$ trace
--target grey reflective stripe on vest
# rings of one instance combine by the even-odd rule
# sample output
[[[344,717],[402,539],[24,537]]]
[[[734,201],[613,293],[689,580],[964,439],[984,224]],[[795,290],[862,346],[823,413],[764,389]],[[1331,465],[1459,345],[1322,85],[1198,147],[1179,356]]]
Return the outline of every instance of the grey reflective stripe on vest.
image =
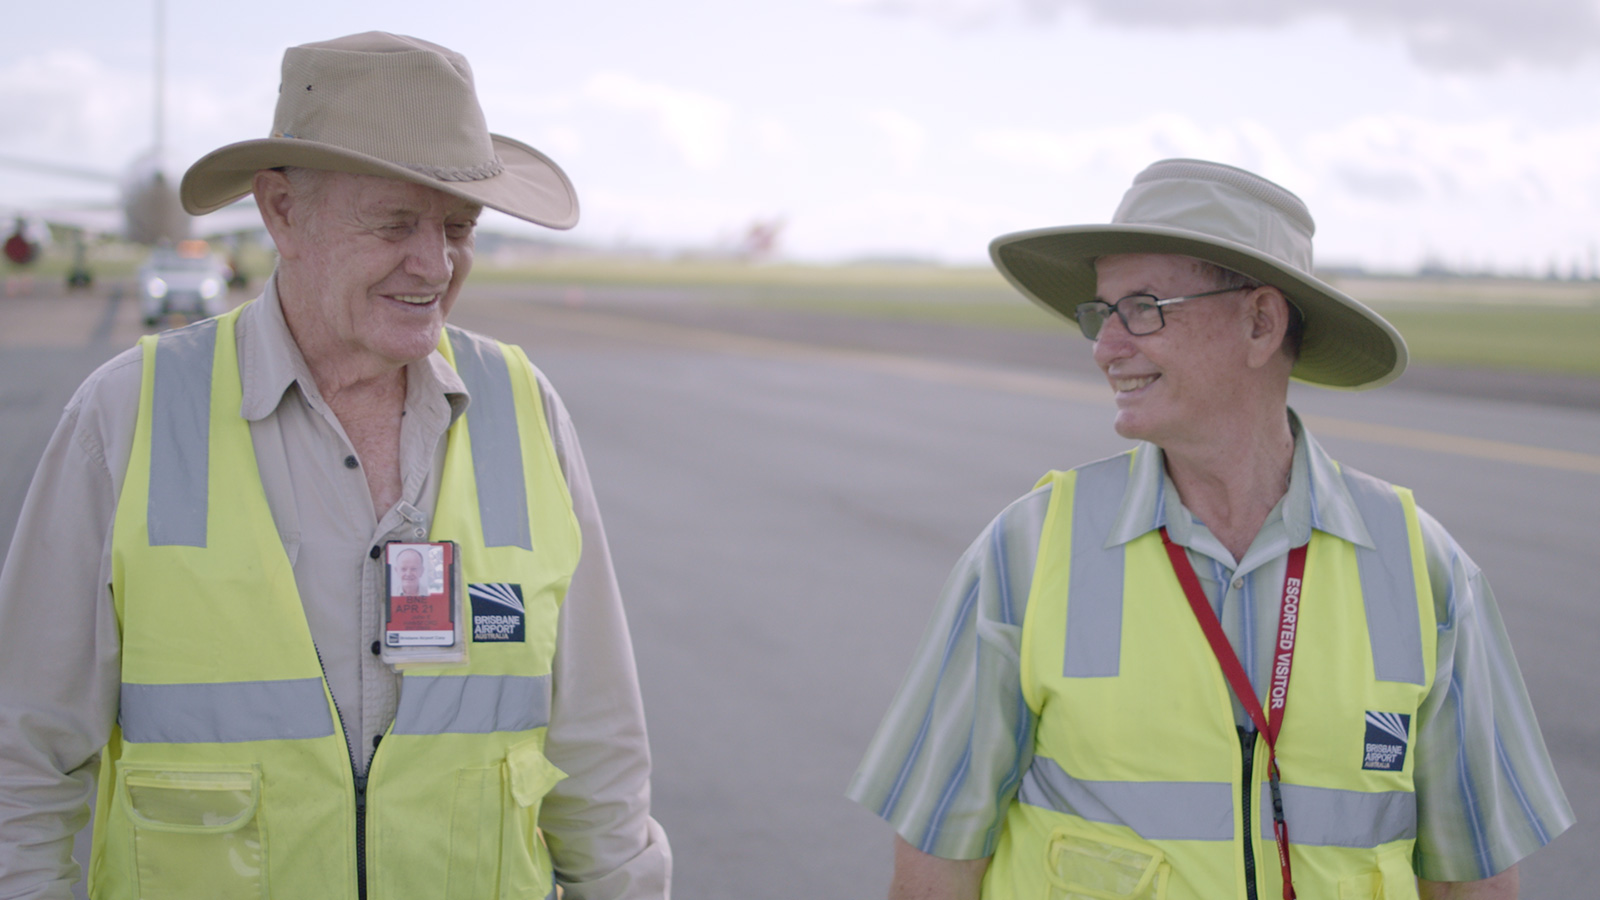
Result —
[[[1051,758],[1036,755],[1024,776],[1018,792],[1019,802],[1096,822],[1125,825],[1147,840],[1190,840],[1231,841],[1233,837],[1233,787],[1227,782],[1128,782],[1086,781],[1073,778]]]
[[[1344,466],[1343,479],[1376,547],[1375,551],[1357,545],[1356,552],[1376,680],[1423,685],[1425,681],[1422,640],[1408,529],[1401,500],[1388,484]]]
[[[392,733],[414,735],[456,733],[483,733],[530,730],[548,725],[551,691],[550,676],[469,675],[465,676],[410,676],[402,678],[401,693]]]
[[[122,684],[119,718],[124,740],[136,743],[231,743],[249,741],[323,738],[334,733],[333,720],[320,677],[294,680],[181,684]]]
[[[213,319],[160,336],[157,342],[152,403],[149,495],[147,501],[147,525],[150,546],[206,546],[212,374],[217,326]],[[485,546],[515,546],[532,550],[515,403],[507,362],[497,346],[481,343],[454,329],[450,332],[458,371],[473,399],[467,413]]]
[[[474,339],[456,328],[449,331],[456,369],[471,397],[466,416],[469,429],[484,542],[487,547],[512,546],[532,550],[526,490],[514,395],[506,360],[498,345]]]
[[[1075,780],[1050,758],[1036,755],[1018,791],[1019,802],[1096,822],[1125,825],[1147,840],[1233,840],[1234,787],[1225,782],[1115,782]],[[1415,838],[1416,795],[1406,792],[1363,792],[1284,784],[1282,790],[1291,843],[1299,845],[1373,848],[1393,841]],[[1270,837],[1272,814],[1269,792],[1261,790],[1255,832]]]
[[[1402,839],[1413,839],[1416,835],[1417,808],[1415,794],[1403,791],[1370,793],[1290,784],[1282,784],[1282,794],[1291,843],[1299,845],[1371,848]],[[1259,832],[1270,837],[1272,817],[1270,794],[1263,790],[1258,820],[1266,825],[1266,830]]]
[[[206,546],[211,381],[217,328],[216,320],[209,320],[160,336],[156,344],[152,411],[147,528],[149,546]]]
[[[1108,548],[1104,545],[1120,510],[1128,481],[1131,456],[1124,454],[1083,467],[1077,471],[1072,510],[1072,555],[1070,565],[1063,677],[1116,677],[1119,673],[1123,608],[1125,548],[1121,543]]]

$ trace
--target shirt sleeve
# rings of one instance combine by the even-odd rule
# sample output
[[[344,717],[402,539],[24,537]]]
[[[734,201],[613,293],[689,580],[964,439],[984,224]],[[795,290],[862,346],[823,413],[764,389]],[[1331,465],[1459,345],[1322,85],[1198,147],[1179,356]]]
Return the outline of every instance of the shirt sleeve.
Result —
[[[1552,765],[1489,584],[1480,569],[1432,517],[1419,511],[1438,622],[1437,679],[1418,713],[1415,783],[1418,807],[1418,831],[1414,861],[1417,875],[1430,881],[1470,881],[1492,877],[1550,841],[1575,821]]]
[[[540,379],[543,401],[581,530],[582,552],[561,610],[553,669],[553,692],[546,753],[551,762],[568,775],[545,796],[539,823],[549,845],[559,880],[569,900],[640,900],[670,896],[671,853],[664,831],[650,815],[650,756],[632,646],[614,570],[589,475],[568,413],[548,383]]]
[[[110,592],[110,533],[126,450],[138,388],[137,351],[131,351],[96,371],[68,404],[33,477],[0,578],[0,897],[68,900],[80,869],[71,859],[74,835],[88,822],[90,793],[101,749],[108,740],[116,716],[120,678],[120,642]]]
[[[977,859],[992,856],[1004,816],[1032,759],[1035,719],[1022,693],[1020,658],[1023,619],[1050,491],[1046,486],[1018,500],[993,521],[961,557],[944,587],[908,672],[846,793],[853,800],[890,823],[906,842],[928,854],[951,859]]]

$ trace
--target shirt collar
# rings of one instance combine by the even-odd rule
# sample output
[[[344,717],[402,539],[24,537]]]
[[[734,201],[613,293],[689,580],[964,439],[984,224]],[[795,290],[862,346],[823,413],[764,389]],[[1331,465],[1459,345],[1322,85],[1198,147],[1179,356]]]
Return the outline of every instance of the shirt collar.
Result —
[[[1280,515],[1291,547],[1307,543],[1315,529],[1370,549],[1375,546],[1343,479],[1338,466],[1302,424],[1296,412],[1287,411],[1295,441],[1288,490],[1272,515]],[[1176,543],[1187,546],[1192,523],[1165,469],[1162,449],[1152,443],[1141,442],[1134,451],[1122,504],[1106,544],[1107,548],[1131,541],[1151,531],[1166,527]]]
[[[262,420],[275,411],[290,387],[298,384],[306,396],[319,396],[319,392],[303,357],[287,325],[276,289],[276,272],[267,279],[262,295],[241,311],[236,327],[242,389],[241,416],[250,421]],[[435,350],[428,357],[407,366],[408,397],[443,396],[450,408],[451,422],[465,410],[469,397],[463,382],[441,353]]]

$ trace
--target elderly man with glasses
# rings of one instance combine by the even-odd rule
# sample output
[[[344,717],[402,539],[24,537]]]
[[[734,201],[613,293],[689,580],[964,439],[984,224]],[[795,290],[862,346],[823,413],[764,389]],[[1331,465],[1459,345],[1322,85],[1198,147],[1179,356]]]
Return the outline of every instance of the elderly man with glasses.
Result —
[[[1081,899],[1515,897],[1516,863],[1574,820],[1549,761],[1487,582],[1469,557],[1407,491],[1332,461],[1286,404],[1290,379],[1354,390],[1386,385],[1405,369],[1406,345],[1388,321],[1311,275],[1312,217],[1295,195],[1251,173],[1210,162],[1166,159],[1139,174],[1111,223],[1003,235],[990,248],[997,266],[1024,295],[1077,321],[1116,397],[1115,431],[1140,443],[1121,455],[1049,475],[996,518],[958,563],[906,679],[850,788],[850,795],[897,830],[892,898]]]

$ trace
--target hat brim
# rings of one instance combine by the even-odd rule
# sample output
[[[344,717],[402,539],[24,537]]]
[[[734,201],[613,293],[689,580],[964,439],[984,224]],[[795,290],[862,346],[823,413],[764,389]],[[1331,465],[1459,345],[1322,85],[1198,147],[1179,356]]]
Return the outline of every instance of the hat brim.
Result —
[[[184,208],[194,216],[213,212],[251,192],[254,173],[263,169],[291,166],[394,178],[426,186],[549,228],[565,230],[577,224],[579,213],[577,197],[570,180],[557,164],[530,146],[500,135],[489,135],[504,170],[492,177],[474,181],[448,181],[384,160],[328,144],[292,138],[273,138],[245,141],[219,148],[193,164],[182,179],[180,195]]]
[[[1295,379],[1328,387],[1355,390],[1373,389],[1395,380],[1407,366],[1408,352],[1402,336],[1392,325],[1362,303],[1320,281],[1244,245],[1182,229],[1145,225],[1089,225],[1049,228],[1002,235],[990,243],[990,254],[996,266],[1012,285],[1040,306],[1071,321],[1076,305],[1095,299],[1096,284],[1095,259],[1107,255],[1133,253],[1179,254],[1208,261],[1278,288],[1303,314],[1305,326],[1301,352],[1291,374]]]

